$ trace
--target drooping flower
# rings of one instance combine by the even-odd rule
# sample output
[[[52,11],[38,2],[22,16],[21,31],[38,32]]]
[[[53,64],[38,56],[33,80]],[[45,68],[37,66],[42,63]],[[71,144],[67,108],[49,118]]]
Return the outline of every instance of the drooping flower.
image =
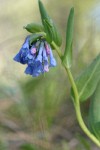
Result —
[[[19,52],[14,58],[14,60],[21,63],[22,64],[26,64],[27,62],[26,56],[28,55],[29,51],[29,35],[25,40],[25,41],[21,48]]]
[[[17,55],[14,58],[14,60],[21,63],[22,64],[27,64],[27,66],[25,72],[25,73],[30,75],[34,77],[39,76],[41,74],[46,73],[44,72],[49,72],[49,68],[51,67],[55,67],[56,65],[56,61],[53,55],[52,50],[50,46],[46,41],[45,39],[39,39],[36,41],[32,43],[34,44],[30,45],[29,41],[30,37],[28,36],[25,40],[25,41]]]

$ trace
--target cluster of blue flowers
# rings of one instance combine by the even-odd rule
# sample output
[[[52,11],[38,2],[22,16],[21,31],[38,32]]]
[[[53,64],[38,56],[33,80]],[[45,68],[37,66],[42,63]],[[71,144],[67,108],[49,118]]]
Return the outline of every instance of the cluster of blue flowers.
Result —
[[[34,76],[32,77],[36,77],[43,73],[48,72],[50,67],[55,67],[56,65],[56,61],[53,55],[52,50],[50,46],[46,41],[47,40],[42,39],[38,40],[31,45],[29,43],[30,36],[28,36],[25,40],[25,41],[17,55],[14,58],[14,60],[21,63],[22,64],[27,64],[27,69],[26,67],[25,73]]]

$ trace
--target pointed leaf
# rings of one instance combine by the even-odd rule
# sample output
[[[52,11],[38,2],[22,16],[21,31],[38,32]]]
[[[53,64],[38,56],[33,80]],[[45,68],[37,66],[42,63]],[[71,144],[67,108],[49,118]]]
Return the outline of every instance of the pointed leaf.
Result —
[[[98,83],[98,82],[100,79],[100,53],[89,66],[85,69],[75,81],[79,94],[80,101],[84,101],[88,99],[94,92]],[[71,91],[72,97],[74,97],[73,91]]]
[[[59,47],[61,45],[62,41],[61,36],[56,27],[53,21],[49,16],[47,13],[47,12],[44,7],[41,1],[39,0],[39,7],[42,21],[44,28],[45,31],[47,35],[47,39],[50,44],[53,40]]]
[[[95,91],[91,99],[90,107],[89,112],[89,117],[88,120],[89,118],[89,123],[90,129],[100,141],[100,80]]]
[[[52,27],[53,25],[52,29],[53,35],[53,41],[59,46],[61,46],[62,42],[62,38],[55,24],[53,23]]]
[[[43,20],[45,31],[47,35],[46,38],[49,43],[51,43],[53,39],[52,30],[51,32],[52,26],[50,24],[50,19],[48,22],[48,19],[44,19],[46,20]]]
[[[43,3],[39,0],[38,0],[40,12],[41,13],[41,17],[42,21],[46,19],[48,19],[49,21],[50,18],[46,10],[43,5]]]
[[[69,69],[71,67],[72,61],[72,49],[73,35],[74,21],[74,8],[71,8],[70,13],[68,19],[67,25],[66,38],[66,45],[64,54],[63,61],[67,66]]]
[[[33,33],[40,32],[44,31],[44,29],[42,25],[34,23],[32,23],[28,24],[28,25],[24,27],[28,32]]]

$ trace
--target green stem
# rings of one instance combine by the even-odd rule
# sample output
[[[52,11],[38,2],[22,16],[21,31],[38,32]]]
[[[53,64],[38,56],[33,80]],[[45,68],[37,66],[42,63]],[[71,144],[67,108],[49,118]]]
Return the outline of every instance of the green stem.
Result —
[[[61,51],[57,45],[56,46],[55,42],[51,41],[53,42],[51,43],[53,47],[54,47],[60,58],[62,58],[62,56],[63,56]]]
[[[70,70],[69,69],[69,68],[65,67],[67,66],[64,66],[66,70],[71,84],[74,92],[75,98],[75,103],[74,104],[76,112],[77,119],[79,123],[79,124],[82,129],[92,141],[94,141],[95,144],[99,147],[100,147],[100,143],[98,139],[89,131],[84,122],[82,116],[80,107],[79,96],[76,85]]]
[[[78,121],[80,126],[82,129],[91,140],[99,147],[100,147],[100,143],[98,139],[92,134],[86,126],[83,120],[80,107],[80,104],[78,91],[73,77],[71,72],[69,68],[67,68],[67,67],[64,63],[63,65],[66,71],[70,82],[74,93],[75,99],[74,103],[77,119]],[[52,43],[53,48],[54,47],[58,54],[60,58],[61,59],[63,55],[62,54],[62,53],[57,45],[53,42]]]

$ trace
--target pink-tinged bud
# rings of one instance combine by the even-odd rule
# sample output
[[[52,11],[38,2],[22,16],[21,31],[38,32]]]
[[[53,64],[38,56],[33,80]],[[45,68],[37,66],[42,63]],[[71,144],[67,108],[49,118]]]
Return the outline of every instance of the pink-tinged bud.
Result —
[[[32,48],[31,50],[31,54],[35,54],[36,52],[36,48]]]
[[[44,65],[44,70],[45,72],[49,72],[49,69],[47,64],[45,67]]]
[[[49,56],[50,53],[50,49],[47,43],[45,46],[46,47],[46,51]]]

